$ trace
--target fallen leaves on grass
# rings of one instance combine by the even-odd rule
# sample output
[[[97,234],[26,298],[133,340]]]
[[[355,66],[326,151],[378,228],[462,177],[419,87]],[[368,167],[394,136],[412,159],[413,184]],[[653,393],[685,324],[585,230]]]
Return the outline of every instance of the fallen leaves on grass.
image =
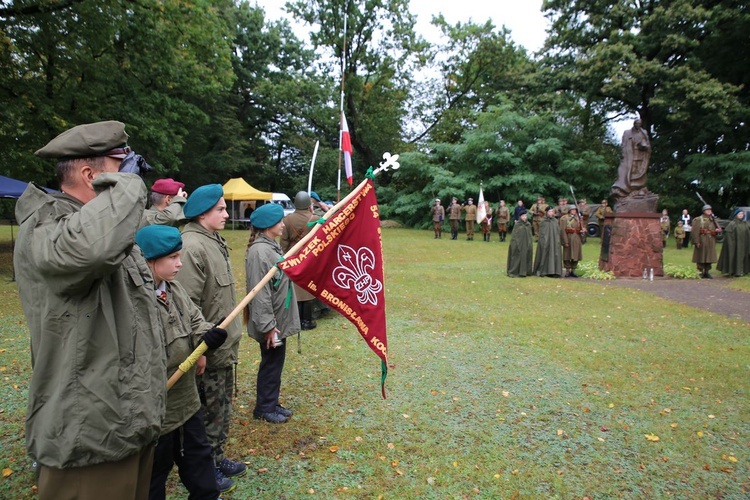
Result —
[[[659,436],[656,435],[652,433],[648,434],[643,435],[645,436],[645,438],[649,441],[656,442],[660,440]]]
[[[5,478],[9,477],[13,472],[13,470],[7,467],[2,470],[2,477]]]
[[[329,451],[333,453],[336,453],[338,451],[339,447],[337,446],[331,446],[330,448],[329,446]]]

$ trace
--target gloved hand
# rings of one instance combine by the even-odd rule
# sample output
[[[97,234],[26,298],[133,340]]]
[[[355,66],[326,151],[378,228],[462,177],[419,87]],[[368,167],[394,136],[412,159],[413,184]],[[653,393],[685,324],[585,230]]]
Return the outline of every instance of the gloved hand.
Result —
[[[147,172],[153,170],[153,167],[148,164],[142,156],[132,151],[121,161],[119,172],[126,173],[135,173],[144,178]]]
[[[206,332],[203,336],[203,341],[205,342],[209,349],[215,349],[221,346],[225,341],[227,337],[227,331],[221,328],[215,326]]]

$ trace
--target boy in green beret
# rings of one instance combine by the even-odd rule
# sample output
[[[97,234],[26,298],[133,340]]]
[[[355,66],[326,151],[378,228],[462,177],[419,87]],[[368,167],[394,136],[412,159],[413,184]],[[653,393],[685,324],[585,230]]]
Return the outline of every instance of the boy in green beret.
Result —
[[[199,371],[195,366],[174,384],[167,394],[166,415],[156,447],[150,485],[150,499],[164,499],[166,482],[173,466],[177,465],[180,477],[191,498],[215,499],[220,495],[216,479],[212,448],[207,438],[195,377]],[[164,331],[167,354],[167,375],[171,376],[202,340],[212,349],[219,348],[226,340],[227,332],[206,321],[198,308],[191,300],[184,288],[174,279],[182,266],[181,259],[182,240],[179,230],[173,227],[161,225],[151,225],[140,229],[135,236],[135,241],[141,249],[154,279],[156,301]]]
[[[229,217],[221,184],[212,184],[199,187],[191,194],[182,210],[189,221],[182,230],[183,246],[182,260],[183,266],[180,272],[179,280],[208,322],[218,323],[228,316],[236,306],[235,281],[232,271],[227,243],[220,233]],[[197,380],[205,414],[204,422],[209,440],[213,446],[217,481],[222,492],[232,488],[234,482],[229,478],[245,475],[247,466],[241,461],[229,460],[224,453],[224,446],[228,437],[231,418],[234,386],[234,371],[238,358],[239,343],[242,335],[241,319],[237,317],[227,328],[228,338],[222,347],[207,353],[205,372]]]

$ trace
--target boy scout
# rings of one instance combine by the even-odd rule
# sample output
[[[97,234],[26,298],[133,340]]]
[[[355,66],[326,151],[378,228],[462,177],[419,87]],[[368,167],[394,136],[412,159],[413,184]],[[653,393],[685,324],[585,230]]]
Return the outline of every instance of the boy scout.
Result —
[[[235,293],[235,282],[229,258],[229,248],[219,232],[223,228],[228,217],[221,184],[212,184],[199,187],[192,193],[184,207],[184,214],[190,220],[182,230],[183,245],[182,260],[183,264],[178,281],[186,289],[192,300],[200,309],[206,320],[215,324],[220,322],[231,313],[236,304]],[[232,487],[232,481],[226,478],[244,475],[247,471],[244,462],[228,460],[224,454],[224,448],[228,435],[231,417],[234,382],[233,374],[238,357],[239,344],[242,334],[241,318],[237,317],[227,328],[228,337],[223,346],[208,353],[205,373],[197,378],[203,393],[206,431],[213,448],[216,465],[216,477],[221,491],[226,491]]]
[[[151,189],[151,207],[144,211],[141,223],[141,228],[150,225],[167,225],[176,227],[181,225],[186,221],[183,212],[183,207],[187,200],[187,194],[183,189],[185,185],[181,182],[175,181],[170,178],[156,180]]]

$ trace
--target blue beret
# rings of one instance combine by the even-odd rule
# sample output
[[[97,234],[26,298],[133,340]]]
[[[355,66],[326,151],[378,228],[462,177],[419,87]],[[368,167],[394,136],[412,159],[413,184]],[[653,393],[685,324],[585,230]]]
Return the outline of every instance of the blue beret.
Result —
[[[219,199],[223,196],[223,187],[219,184],[209,184],[197,188],[189,197],[183,208],[183,212],[186,218],[191,219],[200,215],[206,212],[218,203]]]
[[[171,254],[181,249],[183,245],[180,231],[176,227],[161,225],[150,225],[138,230],[135,236],[135,241],[142,250],[145,258],[151,260]]]
[[[266,229],[273,226],[283,219],[284,215],[284,211],[281,205],[273,203],[266,203],[251,213],[250,220],[250,224],[257,229]]]
[[[321,199],[317,193],[313,191],[312,191],[308,194],[310,194],[310,197],[319,202],[321,202]]]

